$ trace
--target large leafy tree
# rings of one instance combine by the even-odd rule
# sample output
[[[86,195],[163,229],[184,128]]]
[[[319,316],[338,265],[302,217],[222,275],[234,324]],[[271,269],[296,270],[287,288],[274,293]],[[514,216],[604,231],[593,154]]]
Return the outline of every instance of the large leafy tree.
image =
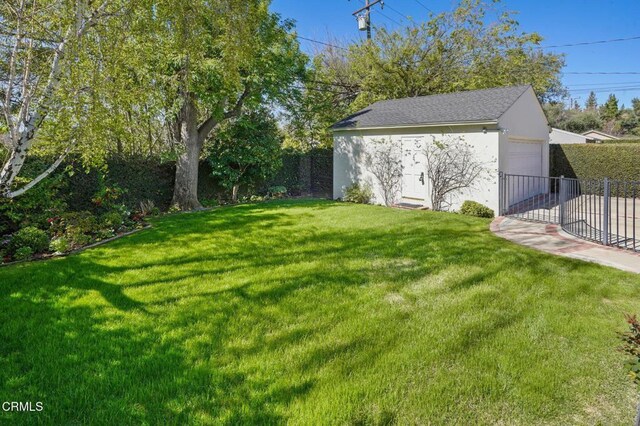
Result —
[[[326,144],[330,143],[330,133],[327,129],[331,123],[345,114],[360,109],[377,100],[418,96],[517,84],[531,84],[541,100],[559,98],[565,93],[559,78],[564,62],[563,56],[542,51],[538,46],[542,39],[537,33],[522,33],[512,13],[506,12],[490,19],[498,0],[488,4],[481,0],[463,0],[454,11],[433,16],[427,22],[415,23],[396,31],[388,31],[383,28],[378,29],[373,41],[349,45],[347,50],[330,47],[314,59],[312,72],[306,82],[306,102],[295,112],[293,124],[301,123],[317,130],[309,132],[314,138],[321,137]],[[331,111],[331,114],[321,114],[320,110]]]
[[[76,147],[83,131],[91,126],[92,106],[100,87],[96,79],[101,73],[92,54],[98,51],[96,47],[110,31],[106,30],[112,17],[124,15],[130,3],[119,0],[106,0],[102,1],[80,0],[73,2],[58,0],[7,0],[0,3],[0,81],[1,97],[0,140],[6,152],[0,171],[0,198],[11,198],[21,195],[52,173],[61,163],[66,155]],[[20,186],[17,181],[30,152],[42,148],[58,155],[38,176]]]
[[[214,2],[203,0],[176,2],[172,0],[149,0],[142,22],[139,38],[141,54],[148,55],[153,66],[154,81],[161,82],[167,123],[177,148],[177,165],[174,190],[173,204],[184,210],[200,208],[197,192],[198,176],[198,163],[202,156],[205,142],[222,123],[241,114],[243,107],[277,102],[290,96],[294,81],[303,73],[306,59],[300,52],[295,36],[290,33],[293,24],[268,11],[269,2],[261,0],[225,0]]]
[[[266,109],[262,108],[242,115],[237,119],[225,123],[212,139],[207,148],[210,163],[212,167],[213,174],[219,178],[224,186],[232,191],[232,201],[237,201],[238,191],[241,185],[254,186],[273,176],[282,164],[281,153],[282,135],[273,116]]]

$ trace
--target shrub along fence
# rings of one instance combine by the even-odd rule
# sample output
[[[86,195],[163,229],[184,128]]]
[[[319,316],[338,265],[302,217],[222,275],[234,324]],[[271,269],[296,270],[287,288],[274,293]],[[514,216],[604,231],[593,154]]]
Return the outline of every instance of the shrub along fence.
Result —
[[[131,209],[138,208],[141,201],[151,200],[160,210],[166,210],[170,205],[172,199],[175,171],[175,162],[163,162],[156,158],[125,157],[115,156],[108,159],[106,172],[101,170],[84,171],[79,162],[73,161],[69,164],[75,172],[68,179],[68,188],[62,194],[72,210],[92,210],[92,198],[103,186],[122,188],[121,202]],[[202,199],[216,199],[224,196],[225,190],[212,175],[210,164],[204,160],[200,165],[198,193]]]
[[[23,195],[13,200],[0,200],[0,235],[13,232],[21,227],[29,225],[46,228],[48,219],[62,212],[69,211],[79,212],[84,211],[94,212],[96,208],[95,196],[107,188],[118,188],[122,190],[118,201],[131,210],[138,210],[141,201],[151,200],[160,210],[168,209],[172,200],[175,169],[175,163],[153,158],[114,156],[107,160],[107,169],[85,171],[79,160],[71,159],[60,167],[57,172]],[[329,197],[332,191],[332,149],[314,149],[303,153],[290,150],[283,150],[283,166],[276,176],[252,189],[242,187],[241,194],[265,194],[271,186],[285,186],[290,195]],[[221,202],[230,198],[230,191],[222,187],[211,172],[211,167],[206,160],[200,163],[199,184],[199,195],[202,200],[214,200]],[[34,176],[50,163],[44,158],[31,157],[24,170],[24,176]]]
[[[550,176],[572,178],[601,180],[606,178],[623,181],[640,181],[640,143],[607,143],[605,144],[598,144],[550,145]]]

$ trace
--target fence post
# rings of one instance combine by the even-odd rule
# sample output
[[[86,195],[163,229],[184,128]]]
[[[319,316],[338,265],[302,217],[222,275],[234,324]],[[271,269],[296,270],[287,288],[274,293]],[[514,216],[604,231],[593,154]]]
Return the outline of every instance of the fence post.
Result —
[[[561,175],[559,179],[559,221],[561,228],[562,229],[564,225],[565,207],[565,192],[564,175]]]
[[[504,207],[504,191],[503,193],[504,186],[503,177],[503,173],[501,170],[499,173],[499,206],[498,204],[499,209],[498,216],[502,216],[505,210]]]
[[[604,209],[602,231],[602,243],[605,245],[609,245],[609,228],[610,206],[610,183],[608,178],[604,178],[604,186],[603,190],[604,194]]]

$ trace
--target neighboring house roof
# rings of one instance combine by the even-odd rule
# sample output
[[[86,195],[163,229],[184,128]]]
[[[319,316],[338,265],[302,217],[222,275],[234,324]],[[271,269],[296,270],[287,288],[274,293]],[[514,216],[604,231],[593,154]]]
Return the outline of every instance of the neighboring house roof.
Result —
[[[580,134],[556,128],[552,128],[550,135],[550,144],[564,144],[587,143],[596,141],[593,138]]]
[[[599,136],[604,139],[619,139],[619,137],[605,133],[601,131],[595,130],[590,130],[581,134],[584,136],[590,136],[595,135]]]
[[[478,90],[382,101],[377,102],[362,110],[357,112],[333,125],[333,130],[420,125],[455,124],[486,122],[496,122],[531,86],[525,85]]]

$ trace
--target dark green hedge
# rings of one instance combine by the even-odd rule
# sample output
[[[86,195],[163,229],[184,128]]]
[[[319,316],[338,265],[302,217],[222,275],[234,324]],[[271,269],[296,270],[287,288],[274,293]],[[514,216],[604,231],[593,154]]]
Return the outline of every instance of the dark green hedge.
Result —
[[[617,144],[640,143],[640,139],[620,139],[616,140],[606,140],[602,141],[602,143],[607,144]]]
[[[58,171],[24,195],[12,200],[0,199],[0,235],[12,232],[23,226],[32,225],[43,228],[47,226],[47,219],[65,211],[94,211],[96,207],[91,201],[102,187],[118,187],[123,190],[121,201],[131,210],[138,209],[141,201],[152,200],[159,209],[165,210],[169,207],[172,199],[175,170],[175,162],[163,162],[156,158],[149,158],[114,156],[108,159],[105,170],[84,171],[80,161],[71,159],[59,167]],[[264,183],[257,193],[264,195],[271,186],[281,185],[286,187],[290,195],[330,196],[332,189],[332,149],[315,149],[304,153],[288,150],[283,153],[283,167],[273,179]],[[198,193],[201,200],[228,200],[231,194],[220,185],[212,174],[210,164],[204,160],[200,165]],[[53,159],[30,157],[20,175],[27,177],[35,177],[50,164]],[[241,188],[242,195],[251,195],[246,188]]]
[[[634,143],[608,143],[606,144],[576,144],[550,145],[550,175],[584,179],[602,179],[606,177],[614,180],[640,181],[640,144]]]

